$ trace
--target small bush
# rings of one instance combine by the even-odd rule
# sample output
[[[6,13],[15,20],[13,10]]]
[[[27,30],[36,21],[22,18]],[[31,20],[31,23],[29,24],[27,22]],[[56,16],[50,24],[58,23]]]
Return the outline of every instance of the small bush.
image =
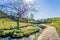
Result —
[[[47,27],[44,26],[39,24],[38,26],[43,29]]]
[[[14,31],[12,35],[13,38],[16,38],[23,37],[23,33],[21,32],[19,31],[21,30],[16,30],[18,31]]]

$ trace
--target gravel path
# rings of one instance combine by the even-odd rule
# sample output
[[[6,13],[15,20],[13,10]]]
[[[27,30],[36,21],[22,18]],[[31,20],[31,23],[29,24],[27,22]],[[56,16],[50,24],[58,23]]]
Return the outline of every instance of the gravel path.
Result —
[[[48,27],[43,31],[43,32],[38,38],[37,40],[60,40],[56,30],[54,27],[42,24],[43,25]]]

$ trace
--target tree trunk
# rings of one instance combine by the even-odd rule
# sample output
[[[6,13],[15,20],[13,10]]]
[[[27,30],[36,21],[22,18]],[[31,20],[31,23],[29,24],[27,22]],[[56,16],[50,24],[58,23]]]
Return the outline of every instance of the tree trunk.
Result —
[[[19,30],[19,17],[17,17],[17,30]]]

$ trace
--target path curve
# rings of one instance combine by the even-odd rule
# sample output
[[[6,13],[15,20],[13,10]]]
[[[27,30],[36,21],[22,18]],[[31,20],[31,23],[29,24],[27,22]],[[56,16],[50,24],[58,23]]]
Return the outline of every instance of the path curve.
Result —
[[[47,26],[47,27],[38,38],[37,40],[60,40],[57,32],[55,28],[54,27],[43,24],[41,25]]]

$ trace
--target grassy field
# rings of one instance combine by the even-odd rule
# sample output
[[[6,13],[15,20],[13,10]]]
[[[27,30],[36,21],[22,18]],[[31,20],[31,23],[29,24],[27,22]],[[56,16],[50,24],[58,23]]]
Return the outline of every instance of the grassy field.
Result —
[[[22,22],[19,23],[20,25],[19,24],[20,28],[21,29],[17,30],[16,29],[17,26],[16,21],[12,21],[11,19],[7,18],[0,18],[0,36],[5,37],[11,35],[9,36],[15,37],[19,37],[28,36],[38,31],[38,29],[33,25],[35,24]]]
[[[16,21],[12,21],[11,19],[5,18],[1,18],[0,21],[0,29],[5,29],[16,28],[17,24]],[[20,23],[20,27],[23,27],[29,25],[33,25],[31,23],[27,24],[29,23],[20,22],[19,25]]]

